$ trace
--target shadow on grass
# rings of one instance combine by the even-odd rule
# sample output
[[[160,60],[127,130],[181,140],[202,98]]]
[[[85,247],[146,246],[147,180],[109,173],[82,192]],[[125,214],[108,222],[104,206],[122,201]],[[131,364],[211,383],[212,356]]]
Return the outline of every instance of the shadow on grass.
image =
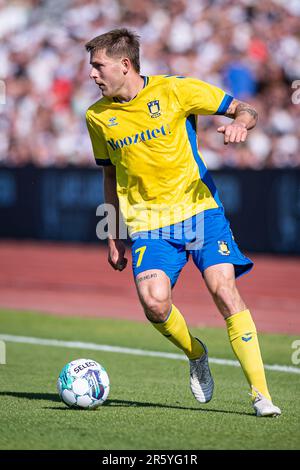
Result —
[[[233,414],[245,416],[256,416],[252,413],[243,412],[228,410],[207,408],[208,405],[204,405],[206,408],[198,407],[186,407],[178,405],[172,405],[147,402],[132,401],[126,400],[108,399],[101,407],[127,407],[156,408],[173,409],[202,412],[219,413]],[[52,393],[38,393],[2,391],[0,392],[0,396],[9,396],[17,398],[23,398],[31,400],[43,400],[50,401],[58,403],[62,403],[61,399],[59,398],[58,394]],[[61,410],[67,411],[67,406],[48,406],[44,409]],[[70,408],[70,411],[75,411],[77,412],[82,410],[74,408]]]
[[[58,394],[50,393],[42,393],[24,392],[20,392],[2,391],[1,393],[0,391],[0,396],[9,396],[17,398],[23,398],[31,400],[45,400],[57,402],[61,402],[61,400]]]

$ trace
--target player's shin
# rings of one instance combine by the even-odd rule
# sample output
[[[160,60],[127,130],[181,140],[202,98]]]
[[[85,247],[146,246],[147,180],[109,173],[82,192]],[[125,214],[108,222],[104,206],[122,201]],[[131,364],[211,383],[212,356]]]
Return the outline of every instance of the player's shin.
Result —
[[[197,359],[201,357],[205,351],[204,350],[200,342],[191,335],[189,331],[186,323],[184,318],[178,309],[173,305],[172,306],[171,310],[165,322],[157,323],[151,322],[152,324],[157,330],[185,353],[189,359]]]
[[[245,310],[231,316],[226,319],[227,329],[231,345],[233,350],[241,365],[250,387],[252,386],[267,398],[271,399],[267,386],[264,369],[257,334],[256,328],[249,310]]]

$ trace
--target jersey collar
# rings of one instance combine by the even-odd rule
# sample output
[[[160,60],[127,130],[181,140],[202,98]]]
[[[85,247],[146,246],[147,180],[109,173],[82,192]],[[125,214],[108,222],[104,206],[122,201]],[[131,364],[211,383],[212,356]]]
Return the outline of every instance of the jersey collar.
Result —
[[[116,104],[117,103],[123,104],[128,103],[133,100],[138,96],[136,95],[129,101],[125,101],[123,102],[119,100],[120,99],[114,97],[113,100]],[[143,89],[148,85],[149,81],[149,77],[147,76],[141,76],[143,79],[144,80]]]

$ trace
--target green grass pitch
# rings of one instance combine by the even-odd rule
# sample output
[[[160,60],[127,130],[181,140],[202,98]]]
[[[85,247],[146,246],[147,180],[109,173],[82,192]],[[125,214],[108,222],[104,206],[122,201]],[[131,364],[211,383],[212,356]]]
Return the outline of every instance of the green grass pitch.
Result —
[[[267,378],[274,402],[282,408],[283,415],[278,418],[256,418],[253,413],[247,386],[241,368],[211,364],[216,386],[213,400],[205,405],[198,404],[189,390],[188,363],[184,361],[131,355],[127,354],[6,342],[7,365],[0,365],[0,412],[1,416],[0,449],[103,449],[107,450],[124,449],[168,450],[209,449],[299,449],[300,439],[299,417],[300,413],[299,394],[300,375],[267,370]],[[64,317],[26,312],[0,311],[0,333],[5,334],[71,341],[79,341],[158,351],[179,353],[175,347],[156,332],[150,324],[115,319]],[[61,368],[70,361],[81,357],[91,358],[101,363],[107,369],[111,383],[111,390],[107,402],[96,410],[69,410],[60,400],[56,391],[56,381]],[[296,337],[284,335],[260,335],[260,343],[265,364],[291,365],[292,343]],[[234,359],[225,330],[208,328],[202,329],[193,328],[192,332],[201,338],[208,346],[211,357]]]

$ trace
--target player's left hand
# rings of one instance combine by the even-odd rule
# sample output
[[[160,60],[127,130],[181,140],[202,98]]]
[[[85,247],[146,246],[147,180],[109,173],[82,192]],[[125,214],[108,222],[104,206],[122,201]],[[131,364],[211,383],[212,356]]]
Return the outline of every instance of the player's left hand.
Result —
[[[224,134],[224,144],[226,145],[229,143],[236,143],[245,142],[248,133],[247,129],[245,125],[241,123],[231,123],[231,124],[224,126],[224,125],[218,128],[217,131]]]

